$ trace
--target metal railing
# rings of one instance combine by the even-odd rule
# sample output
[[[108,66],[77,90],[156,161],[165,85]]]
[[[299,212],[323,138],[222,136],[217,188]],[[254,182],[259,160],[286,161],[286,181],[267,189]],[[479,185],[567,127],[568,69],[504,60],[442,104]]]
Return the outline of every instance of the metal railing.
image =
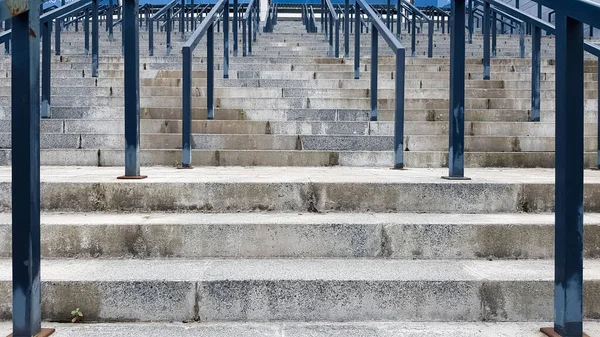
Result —
[[[179,4],[179,0],[172,0],[153,15],[149,17],[147,22],[149,35],[149,56],[154,56],[154,21],[159,21],[164,15],[166,22],[167,20],[166,31],[167,31],[166,42],[167,55],[170,55],[171,47],[171,23],[170,25],[171,17],[171,11],[173,7]]]
[[[302,8],[302,21],[306,28],[307,33],[317,33],[317,26],[316,19],[314,11],[313,6],[309,6],[303,5]]]
[[[183,61],[182,72],[182,160],[181,168],[191,168],[191,145],[192,107],[192,66],[193,52],[203,37],[207,35],[207,119],[211,120],[214,119],[214,27],[222,12],[224,16],[223,22],[224,38],[223,65],[223,77],[228,79],[229,57],[229,0],[219,0],[199,26],[192,34],[182,48]]]
[[[396,68],[395,79],[395,102],[394,115],[395,119],[394,130],[394,168],[401,169],[404,167],[404,159],[403,155],[404,145],[404,100],[405,96],[404,92],[405,78],[405,50],[400,42],[381,20],[368,3],[364,0],[356,0],[355,5],[355,32],[359,32],[360,22],[359,18],[361,10],[367,15],[371,22],[371,48],[370,91],[370,121],[377,121],[378,115],[377,97],[378,67],[378,45],[379,35],[381,35],[395,54],[395,64]],[[355,34],[354,78],[359,80],[360,74],[360,34]]]
[[[416,55],[416,33],[417,17],[419,17],[423,20],[427,22],[428,26],[428,50],[427,55],[429,58],[433,57],[433,37],[434,25],[433,20],[426,15],[419,9],[409,2],[404,0],[402,0],[402,5],[409,11],[412,16],[412,27],[413,25],[411,40],[411,53],[414,58]]]
[[[340,27],[339,23],[339,19],[336,12],[334,7],[330,0],[323,0],[325,4],[325,10],[322,14],[325,18],[325,28],[324,32],[325,36],[325,40],[328,41],[329,49],[328,56],[338,58],[339,56],[339,31]],[[334,29],[335,31],[335,41],[334,38]]]
[[[450,19],[451,15],[446,11],[436,6],[430,6],[426,8],[432,15],[432,21],[433,19],[435,23],[436,21],[437,29],[439,32],[440,30],[440,25],[441,27],[441,33],[446,35],[446,31],[450,32],[449,31],[450,25]],[[448,30],[447,31],[446,29],[446,24],[448,28]]]
[[[245,12],[242,17],[243,56],[252,55],[252,45],[253,41],[256,41],[257,33],[256,35],[259,25],[259,0],[251,0],[246,8],[246,12]]]
[[[275,25],[277,24],[277,5],[273,4],[268,8],[267,16],[265,20],[265,25],[263,28],[263,32],[268,33],[272,33]]]

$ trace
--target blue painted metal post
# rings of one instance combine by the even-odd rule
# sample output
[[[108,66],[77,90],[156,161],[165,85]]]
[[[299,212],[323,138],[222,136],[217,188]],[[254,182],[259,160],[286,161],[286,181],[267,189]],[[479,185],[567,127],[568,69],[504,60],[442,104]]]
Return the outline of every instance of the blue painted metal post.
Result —
[[[391,20],[390,16],[391,14],[391,0],[387,0],[386,17],[386,22],[385,20],[386,26],[386,27],[390,28]]]
[[[377,84],[378,78],[378,30],[374,24],[371,29],[371,63],[370,96],[370,107],[371,105],[370,120],[373,121],[377,121],[378,115],[377,105],[378,99],[377,91],[378,83]]]
[[[490,13],[491,9],[490,7],[490,3],[484,0],[484,9],[483,32],[483,80],[489,80],[491,75],[490,62]]]
[[[598,59],[598,75],[597,80],[599,97],[598,95],[598,124],[597,122],[598,133],[596,134],[600,135],[600,56]],[[597,167],[600,171],[600,136],[598,137],[597,138],[598,146]]]
[[[465,4],[465,0],[452,0],[452,7],[450,53],[451,57],[450,62],[450,91],[449,124],[449,179],[464,179],[464,125],[465,103]]]
[[[349,57],[349,36],[351,28],[350,27],[350,9],[349,0],[345,0],[344,3],[344,56],[345,58]]]
[[[404,169],[404,163],[403,155],[404,145],[404,108],[405,80],[405,49],[398,49],[396,52],[396,67],[395,90],[395,112],[394,133],[395,139],[394,150],[395,154],[394,165],[394,169]]]
[[[402,17],[403,19],[402,12],[402,0],[397,0],[397,32],[396,36],[399,38],[400,38],[402,29]]]
[[[226,1],[224,5],[223,16],[223,23],[224,45],[223,68],[223,78],[229,78],[229,1]]]
[[[361,27],[361,21],[360,23],[361,13],[359,5],[356,1],[354,6],[355,16],[355,31],[354,38],[355,42],[354,51],[354,79],[359,79],[360,75],[360,38],[359,27]]]
[[[525,26],[526,26],[525,22],[521,22],[519,32],[520,36],[519,36],[520,56],[520,58],[525,58]]]
[[[325,18],[325,0],[321,0],[321,10],[320,14],[321,24],[321,31],[324,32],[325,30],[326,23]]]
[[[179,29],[182,41],[183,40],[185,39],[185,0],[181,0],[181,6],[179,19]]]
[[[5,51],[5,55],[10,55],[11,47],[11,43],[13,42],[7,42],[9,43],[4,43]],[[12,28],[12,20],[10,19],[5,21],[5,30],[13,29]]]
[[[41,118],[51,118],[51,36],[50,29],[51,21],[49,20],[42,23],[42,87]]]
[[[233,48],[233,56],[236,57],[238,56],[238,13],[239,9],[238,0],[233,0],[233,41],[234,39]]]
[[[415,13],[411,11],[412,17],[412,28],[411,35],[412,33],[411,40],[411,55],[412,57],[416,57],[416,28],[417,30],[416,23],[416,15]]]
[[[249,16],[248,31],[248,55],[251,56],[252,54],[252,43],[253,29],[255,10],[253,10]]]
[[[84,41],[85,55],[89,55],[89,42],[90,44],[89,37],[90,32],[89,17],[89,8],[85,8],[84,27],[84,32],[85,36]]]
[[[183,65],[182,70],[182,87],[183,91],[182,96],[182,161],[181,168],[191,168],[191,130],[192,118],[191,114],[192,104],[192,53],[189,47],[186,46],[182,48]]]
[[[431,18],[428,22],[428,58],[432,58],[433,56],[433,39],[434,27],[434,23]]]
[[[40,83],[39,6],[35,5],[12,19],[12,39],[13,53],[11,67],[12,130],[11,134],[12,150],[12,256],[13,336],[35,336],[41,331],[40,238],[40,90]]]
[[[149,41],[149,56],[153,56],[153,40],[154,26],[153,19],[151,18],[149,18],[147,22],[147,28],[149,36],[148,35]]]
[[[214,119],[214,24],[211,24],[207,31],[207,119],[210,120]]]
[[[555,331],[562,336],[583,336],[582,320],[583,305],[582,300],[583,276],[583,239],[584,181],[583,177],[584,149],[584,85],[583,23],[557,12],[556,21],[556,149],[555,226],[555,294],[554,299]]]
[[[540,4],[538,4],[537,7],[537,17],[541,19],[542,17],[542,11],[543,13],[542,7],[544,7]]]
[[[468,37],[469,41],[469,44],[472,44],[473,42],[474,19],[473,8],[473,0],[468,0],[469,12],[469,21],[468,19],[469,33]]]
[[[531,120],[535,122],[540,122],[541,94],[541,38],[542,32],[540,27],[534,25],[532,33],[532,87],[531,91],[532,97],[532,105]]]
[[[339,58],[339,45],[340,37],[339,39],[340,24],[339,20],[336,16],[334,19],[335,23],[335,57],[338,58]]]
[[[194,31],[196,28],[195,12],[196,10],[195,4],[195,0],[190,0],[191,11],[190,12],[191,15],[190,20],[190,27],[191,31]]]
[[[109,0],[109,3],[107,15],[107,21],[108,35],[109,41],[112,41],[113,39],[113,17],[114,11],[113,0]]]
[[[147,177],[140,175],[139,149],[140,147],[140,132],[139,75],[139,36],[138,13],[138,0],[123,0],[123,31],[122,35],[124,50],[124,96],[125,118],[125,175],[118,178],[135,179],[141,179]]]
[[[172,13],[172,9],[168,9],[166,13],[166,26],[165,24],[166,30],[166,52],[167,56],[169,56],[171,52],[172,47],[171,44],[171,36],[172,24],[171,19]]]
[[[92,0],[92,77],[98,77],[99,53],[99,37],[98,2],[99,0]]]
[[[56,20],[55,18],[55,55],[57,55],[57,56],[61,54],[61,22],[62,20],[57,18]]]
[[[329,29],[329,33],[328,31],[329,37],[329,55],[330,57],[334,57],[334,40],[333,30],[335,17],[329,13],[328,12]]]
[[[496,59],[497,53],[497,15],[496,11],[494,11],[492,17],[492,48],[492,53],[491,57]]]

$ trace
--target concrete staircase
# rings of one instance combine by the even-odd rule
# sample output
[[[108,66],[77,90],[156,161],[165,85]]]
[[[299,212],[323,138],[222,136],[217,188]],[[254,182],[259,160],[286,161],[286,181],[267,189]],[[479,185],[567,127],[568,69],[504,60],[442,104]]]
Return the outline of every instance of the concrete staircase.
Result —
[[[109,335],[152,335],[187,336],[489,336],[492,330],[510,336],[536,336],[536,329],[553,318],[554,130],[554,75],[552,38],[544,38],[542,123],[529,122],[530,61],[518,59],[518,40],[509,36],[499,37],[499,58],[492,61],[492,81],[482,81],[480,36],[469,47],[467,105],[467,181],[442,181],[447,166],[448,58],[424,59],[424,39],[419,35],[419,58],[407,58],[406,107],[406,171],[392,170],[393,98],[393,58],[384,55],[379,59],[380,122],[369,122],[369,35],[362,36],[361,80],[353,80],[353,60],[328,58],[321,34],[305,34],[301,23],[280,21],[272,34],[260,34],[252,57],[231,57],[229,80],[216,71],[216,120],[205,121],[205,50],[200,46],[194,65],[193,170],[174,170],[181,155],[181,61],[177,39],[171,56],[165,56],[162,35],[156,36],[155,57],[147,57],[141,47],[142,172],[150,178],[138,181],[116,181],[122,170],[123,163],[123,68],[118,31],[112,44],[103,37],[99,79],[90,78],[90,57],[81,55],[82,36],[64,33],[63,56],[53,59],[53,118],[42,121],[42,163],[50,166],[42,167],[42,264],[43,319],[68,323],[73,309],[80,308],[86,322],[161,322],[160,326],[149,324],[120,327],[101,325],[97,328]],[[600,172],[586,171],[584,307],[588,333],[600,329],[600,283]],[[11,319],[10,246],[10,166],[0,169],[0,248],[0,319]],[[586,62],[586,166],[595,167],[597,144],[597,61]],[[0,65],[0,130],[1,164],[10,165],[10,62],[5,58]],[[58,336],[99,335],[97,329],[62,326]],[[448,36],[436,35],[436,55],[447,55]],[[507,322],[511,324],[491,326],[468,322]]]

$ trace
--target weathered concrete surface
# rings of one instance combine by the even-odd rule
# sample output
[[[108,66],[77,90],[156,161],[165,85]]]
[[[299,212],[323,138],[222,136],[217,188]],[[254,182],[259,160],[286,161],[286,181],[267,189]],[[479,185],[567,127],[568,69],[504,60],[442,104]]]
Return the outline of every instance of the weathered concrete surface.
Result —
[[[346,323],[242,323],[229,322],[225,323],[192,323],[188,324],[174,323],[67,324],[51,323],[44,323],[43,327],[52,327],[58,329],[53,336],[60,337],[113,337],[117,336],[140,337],[245,337],[487,337],[491,336],[506,337],[544,337],[539,331],[540,327],[552,326],[551,322],[529,323],[444,323],[430,322],[424,323],[402,322],[384,322],[364,323],[360,322]],[[593,321],[586,321],[583,328],[591,336],[600,335],[600,323]],[[7,336],[11,331],[11,326],[9,322],[0,323],[0,333]]]
[[[303,260],[156,260],[51,260],[42,262],[43,318],[68,321],[71,309],[79,307],[89,320],[111,321],[152,320],[198,321],[362,321],[385,320],[428,321],[545,321],[552,319],[553,285],[554,268],[552,261],[472,261],[352,260],[307,259]],[[600,318],[600,261],[589,260],[584,265],[584,313],[586,318]],[[0,264],[0,294],[1,318],[10,318],[10,260],[2,260]]]
[[[42,215],[42,257],[47,258],[211,258],[337,258],[450,259],[551,259],[554,254],[554,214],[459,214],[371,213],[232,213],[159,213],[137,214],[77,213],[51,213]],[[600,258],[600,215],[587,213],[585,217],[584,256],[590,258]],[[0,257],[11,257],[10,213],[1,213],[0,218]]]
[[[121,168],[61,167],[44,167],[42,171],[42,208],[48,210],[79,211],[207,211],[218,212],[266,210],[271,211],[315,211],[430,212],[455,213],[539,212],[552,211],[554,204],[554,171],[549,169],[468,169],[466,175],[474,179],[467,181],[449,181],[439,178],[448,172],[441,169],[415,169],[396,171],[383,168],[358,168],[344,167],[322,168],[243,168],[235,167],[199,168],[192,170],[180,170],[162,167],[144,168],[142,172],[149,175],[148,179],[136,181],[123,181],[115,178],[123,173]],[[588,212],[600,212],[600,171],[586,171],[585,208]],[[10,209],[10,168],[4,167],[0,171],[0,209]]]

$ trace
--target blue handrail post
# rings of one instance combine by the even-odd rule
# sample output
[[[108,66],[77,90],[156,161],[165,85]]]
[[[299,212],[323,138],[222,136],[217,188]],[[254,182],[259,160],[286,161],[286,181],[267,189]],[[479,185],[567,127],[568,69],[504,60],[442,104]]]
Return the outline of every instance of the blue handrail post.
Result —
[[[390,28],[390,24],[391,20],[390,21],[391,9],[391,0],[387,0],[386,15],[386,27]]]
[[[253,29],[255,10],[253,10],[250,15],[248,25],[248,55],[251,56],[252,56],[252,51]]]
[[[411,35],[412,33],[411,39],[412,37],[411,44],[411,55],[412,57],[416,57],[416,26],[416,15],[413,10],[412,12],[411,10],[412,16],[412,28]]]
[[[349,40],[350,28],[350,11],[349,0],[345,0],[344,3],[344,56],[345,58],[349,57]]]
[[[432,19],[429,19],[428,26],[428,58],[432,58],[433,56],[433,43],[434,23]]]
[[[170,7],[167,11],[166,16],[166,26],[165,24],[166,32],[166,46],[167,50],[166,52],[167,56],[169,56],[171,52],[172,45],[171,44],[171,38],[172,22],[171,18],[172,14],[172,10]]]
[[[326,29],[323,27],[326,26],[325,17],[326,13],[325,12],[325,1],[327,0],[321,0],[321,10],[320,14],[321,24],[321,31],[324,32],[325,32]]]
[[[371,30],[371,63],[370,96],[370,121],[377,121],[378,113],[378,109],[377,105],[378,99],[377,91],[378,71],[378,29],[374,25]]]
[[[519,38],[520,58],[525,58],[525,28],[526,24],[523,20],[520,25],[519,34],[520,34]]]
[[[49,20],[42,23],[42,86],[41,118],[51,118],[51,38],[50,27],[51,21]]]
[[[540,122],[541,96],[541,37],[542,33],[541,28],[537,26],[533,26],[532,37],[532,87],[531,91],[532,95],[532,105],[531,120],[534,122]]]
[[[469,18],[468,22],[469,32],[468,38],[469,44],[472,44],[473,42],[474,19],[473,8],[473,0],[468,0],[469,12]]]
[[[113,0],[109,0],[109,3],[107,15],[107,26],[109,34],[108,35],[109,41],[112,41],[113,39],[113,15],[114,13]]]
[[[238,11],[239,9],[238,0],[233,0],[233,41],[234,39],[233,48],[233,56],[236,57],[238,56]]]
[[[139,47],[138,0],[123,0],[123,31],[122,35],[124,50],[124,98],[125,116],[124,120],[125,124],[125,175],[118,178],[120,179],[142,179],[147,177],[140,174],[139,147],[140,149],[140,118],[139,95]]]
[[[582,322],[583,296],[583,252],[584,166],[584,131],[584,86],[583,23],[557,11],[556,20],[556,144],[555,233],[555,280],[554,297],[555,331],[563,336],[583,336]]]
[[[448,179],[464,179],[464,125],[465,103],[465,4],[465,0],[452,0],[452,6],[451,30],[450,53],[450,90],[449,123],[449,174]]]
[[[224,5],[223,16],[223,23],[224,45],[223,68],[223,78],[229,78],[229,0],[227,0]]]
[[[58,56],[61,54],[61,23],[62,19],[55,19],[55,55]]]
[[[397,0],[397,25],[397,33],[396,35],[398,39],[400,39],[402,30],[402,22],[403,24],[402,17],[403,19],[402,11],[403,9],[402,4],[403,0]]]
[[[492,53],[491,57],[496,59],[497,55],[497,15],[496,11],[493,11],[492,16],[492,45]]]
[[[207,119],[210,120],[214,119],[214,41],[214,26],[210,25],[207,32]]]
[[[40,26],[40,1],[28,1],[28,8],[12,18],[12,39],[13,53],[11,65],[11,73],[12,129],[11,133],[12,175],[11,185],[12,189],[12,297],[13,336],[37,336],[41,329],[40,239],[40,93],[39,89],[40,79],[40,57],[39,34],[31,34],[30,26],[37,32]],[[3,19],[9,19],[3,12]],[[47,330],[45,336],[49,335]]]
[[[598,133],[596,134],[600,135],[600,93],[598,97],[598,124],[597,122]],[[600,171],[600,137],[597,138],[598,146],[597,167]],[[600,57],[598,57],[598,94],[600,91]]]
[[[191,48],[185,45],[182,49],[183,64],[182,71],[182,87],[183,91],[182,100],[182,161],[181,168],[191,168],[191,133],[192,115],[191,111],[192,101],[192,55]]]
[[[179,29],[182,41],[184,38],[185,40],[185,0],[181,0],[181,6],[179,20]]]
[[[99,33],[98,10],[98,0],[92,0],[92,77],[98,77],[99,55]]]
[[[84,27],[84,32],[85,36],[84,41],[85,55],[89,55],[89,35],[90,31],[89,20],[89,8],[85,8]]]
[[[404,147],[404,115],[405,75],[405,50],[402,48],[396,51],[396,66],[395,89],[395,111],[394,134],[395,138],[394,153],[395,154],[394,165],[394,169],[404,169],[404,163],[403,153]]]
[[[483,31],[483,49],[484,47],[483,56],[483,80],[490,80],[491,71],[490,66],[490,13],[491,11],[490,4],[487,0],[483,0],[484,2],[484,8]]]
[[[358,4],[355,0],[354,10],[355,8],[355,31],[354,38],[355,42],[354,51],[354,79],[360,79],[360,37],[359,28],[360,26],[362,31],[362,28],[360,20],[361,16],[361,12]]]
[[[11,45],[10,41],[6,43],[4,43],[5,51],[5,55],[10,55],[11,53]],[[5,30],[12,29],[12,19],[11,21],[10,19],[5,21]]]

